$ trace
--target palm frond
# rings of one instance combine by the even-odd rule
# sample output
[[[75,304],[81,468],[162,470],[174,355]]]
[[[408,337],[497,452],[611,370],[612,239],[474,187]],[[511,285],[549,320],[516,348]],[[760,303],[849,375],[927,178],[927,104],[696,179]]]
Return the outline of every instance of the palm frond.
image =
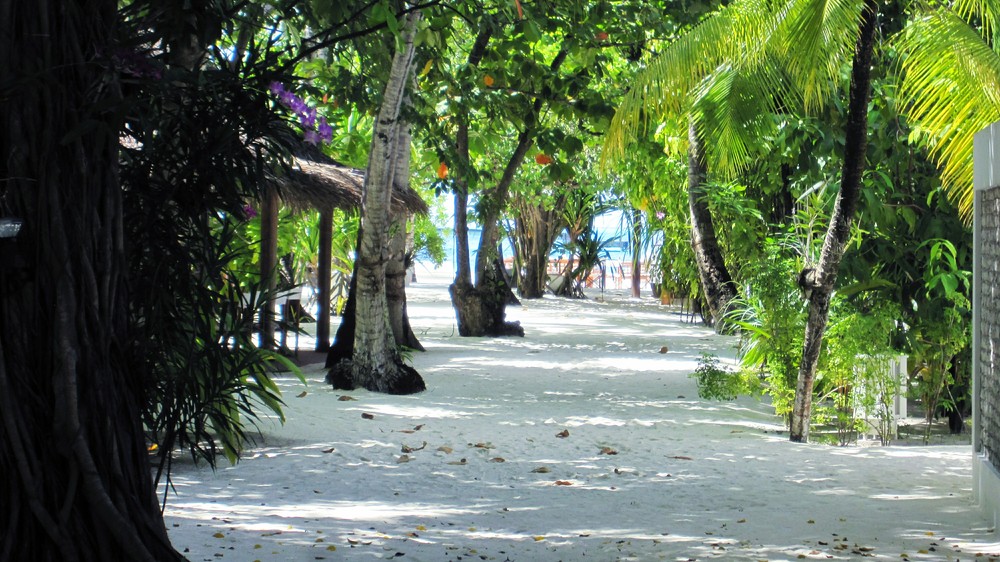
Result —
[[[914,124],[914,137],[926,143],[941,170],[941,182],[965,221],[972,220],[973,137],[975,133],[1000,117],[1000,55],[993,51],[981,35],[956,13],[946,9],[937,9],[913,20],[897,44],[902,56],[902,77],[899,92],[902,113]]]
[[[691,102],[690,93],[724,62],[729,62],[740,68],[754,68],[766,55],[769,40],[778,24],[775,0],[745,0],[727,6],[673,42],[643,70],[637,74],[614,117],[607,135],[601,159],[602,167],[624,157],[627,146],[649,129],[651,124],[655,126],[667,115],[678,115],[686,112]]]
[[[821,108],[837,93],[840,73],[845,64],[851,60],[860,31],[860,23],[865,0],[790,0],[786,15],[777,34],[785,39],[781,42],[781,55],[787,62],[789,74],[802,93],[805,109],[809,111]]]
[[[777,64],[764,64],[750,75],[739,71],[731,65],[726,64],[719,67],[694,93],[694,119],[701,138],[711,140],[706,146],[706,154],[710,168],[716,173],[726,176],[733,175],[742,170],[760,155],[754,152],[763,146],[758,141],[766,132],[773,128],[773,122],[765,116],[780,112],[784,102],[795,94],[776,95],[775,92],[788,92],[788,86]]]

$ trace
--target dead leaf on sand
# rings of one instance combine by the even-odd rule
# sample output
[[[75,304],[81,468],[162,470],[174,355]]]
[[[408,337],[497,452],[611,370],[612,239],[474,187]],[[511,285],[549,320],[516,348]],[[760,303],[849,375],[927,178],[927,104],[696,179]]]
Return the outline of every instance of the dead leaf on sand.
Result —
[[[372,420],[373,420],[375,416],[373,414],[367,413],[362,413],[361,416],[363,419]]]
[[[610,447],[602,447],[600,451],[600,454],[609,455],[617,455],[618,451]]]
[[[401,453],[411,453],[417,451],[423,450],[427,446],[427,442],[425,440],[422,445],[423,446],[417,447],[411,447],[404,444],[401,448]]]
[[[301,398],[306,396],[308,393],[307,391],[303,391],[299,394],[295,396],[298,398]]]
[[[694,459],[691,457],[678,455],[676,456],[672,456],[669,458],[680,460],[686,460],[690,461]]]
[[[321,451],[324,453],[331,453],[335,451],[335,448],[331,447],[331,448],[323,450]]]
[[[561,438],[565,438],[569,437],[570,433],[567,429],[564,429],[564,430],[556,434],[556,437]]]
[[[669,350],[667,346],[662,346],[659,351],[660,354],[665,354],[669,352]]]
[[[573,482],[562,480],[558,480],[553,483],[557,486],[571,486]]]
[[[470,444],[471,447],[482,449],[491,449],[496,448],[491,444],[493,443],[485,442],[479,442],[474,444]]]
[[[338,401],[356,401],[357,399],[351,396],[347,395],[342,395],[338,397]]]
[[[447,464],[452,465],[456,465],[460,466],[468,464],[467,463],[467,459],[463,458],[458,461],[452,461],[447,463]]]
[[[401,464],[402,463],[406,463],[411,461],[412,460],[409,456],[404,454],[397,458],[396,462]]]
[[[503,463],[507,461],[504,458],[500,457],[495,457],[491,459],[490,458],[489,462],[498,463]]]
[[[551,472],[551,471],[548,467],[542,466],[531,470],[532,473],[542,473],[542,474]]]

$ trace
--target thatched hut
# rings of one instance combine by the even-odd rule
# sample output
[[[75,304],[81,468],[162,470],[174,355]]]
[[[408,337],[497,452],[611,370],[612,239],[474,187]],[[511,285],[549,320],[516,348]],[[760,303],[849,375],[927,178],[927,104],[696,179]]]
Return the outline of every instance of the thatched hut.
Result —
[[[324,352],[329,348],[330,332],[332,265],[331,260],[334,209],[353,210],[360,208],[364,183],[364,171],[342,165],[326,155],[317,147],[304,144],[294,155],[290,166],[272,177],[272,187],[264,197],[260,207],[261,225],[261,256],[260,260],[262,279],[269,279],[273,290],[275,280],[273,275],[278,261],[277,250],[278,209],[280,202],[298,209],[315,209],[320,212],[319,253],[318,268],[319,302],[316,351]],[[428,207],[417,192],[410,188],[403,192],[395,189],[392,199],[392,213],[397,214],[427,214]],[[275,329],[273,314],[262,314],[262,334],[273,334]],[[271,337],[262,337],[262,346],[270,348],[274,346]],[[267,310],[274,309],[271,302]]]

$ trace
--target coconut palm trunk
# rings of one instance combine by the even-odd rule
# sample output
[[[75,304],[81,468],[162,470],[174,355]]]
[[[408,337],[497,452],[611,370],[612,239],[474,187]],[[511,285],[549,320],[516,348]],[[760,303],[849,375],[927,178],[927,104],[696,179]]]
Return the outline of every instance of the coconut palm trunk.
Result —
[[[420,351],[425,351],[413,331],[408,317],[405,291],[407,270],[411,259],[408,246],[409,234],[407,213],[405,209],[396,209],[391,215],[395,218],[390,228],[389,255],[386,267],[386,294],[391,329],[396,345]],[[394,174],[393,189],[399,192],[409,191],[411,133],[409,124],[401,117],[396,143],[396,166]]]
[[[721,320],[727,309],[730,301],[737,296],[736,286],[727,268],[716,234],[710,209],[704,198],[707,170],[702,149],[694,123],[689,123],[688,173],[688,188],[691,229],[691,242],[703,291],[712,322],[718,332],[724,326]]]
[[[872,0],[866,0],[852,66],[845,137],[845,150],[839,191],[818,264],[815,269],[806,269],[800,276],[800,284],[808,300],[808,317],[793,409],[791,417],[790,441],[808,442],[813,386],[822,347],[823,336],[828,319],[831,299],[835,287],[839,266],[849,240],[854,216],[857,209],[867,148],[868,133],[867,126],[868,101],[870,96],[871,68],[877,28],[877,4]]]
[[[182,560],[169,542],[155,495],[143,428],[140,423],[141,381],[126,371],[125,345],[128,335],[121,192],[117,173],[120,94],[111,61],[118,2],[107,0],[71,4],[49,0],[28,3],[0,0],[0,72],[6,84],[0,107],[0,215],[11,213],[25,220],[17,238],[0,238],[0,475],[0,560]]]
[[[342,361],[333,367],[327,379],[337,386],[360,386],[372,391],[400,394],[418,392],[425,389],[424,381],[416,371],[402,362],[391,331],[386,293],[386,265],[389,259],[390,204],[399,151],[398,142],[405,128],[400,121],[400,112],[405,90],[410,80],[416,25],[420,18],[420,12],[412,12],[407,18],[403,33],[404,47],[395,53],[381,106],[375,126],[364,187],[362,211],[362,230],[356,267],[357,297],[355,340],[351,361]]]

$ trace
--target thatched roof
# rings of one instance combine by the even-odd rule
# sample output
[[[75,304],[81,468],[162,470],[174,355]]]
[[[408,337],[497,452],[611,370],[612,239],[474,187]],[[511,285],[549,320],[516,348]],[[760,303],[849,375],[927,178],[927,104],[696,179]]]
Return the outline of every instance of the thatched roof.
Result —
[[[302,209],[307,208],[319,209],[340,208],[346,210],[354,210],[360,208],[364,181],[364,171],[343,165],[325,155],[317,148],[306,144],[294,155],[292,167],[286,171],[286,175],[276,178],[282,200],[290,206]],[[410,214],[427,214],[428,207],[419,194],[409,187],[404,193],[394,189],[392,200],[392,209],[395,213],[404,208]]]

